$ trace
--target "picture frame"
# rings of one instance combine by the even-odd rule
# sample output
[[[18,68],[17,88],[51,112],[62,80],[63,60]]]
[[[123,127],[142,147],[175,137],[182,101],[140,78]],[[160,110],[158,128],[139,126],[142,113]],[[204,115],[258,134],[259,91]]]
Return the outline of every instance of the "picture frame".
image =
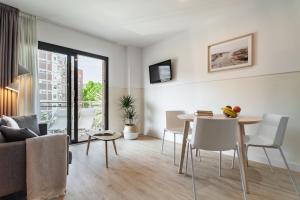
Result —
[[[208,72],[213,72],[233,69],[253,66],[253,41],[254,33],[248,34],[224,41],[213,44],[208,46]]]

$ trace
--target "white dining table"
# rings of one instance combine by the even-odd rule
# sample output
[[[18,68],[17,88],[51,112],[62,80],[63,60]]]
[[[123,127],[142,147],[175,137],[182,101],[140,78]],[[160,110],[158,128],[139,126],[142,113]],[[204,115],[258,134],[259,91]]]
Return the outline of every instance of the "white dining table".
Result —
[[[251,116],[240,116],[238,117],[239,129],[241,131],[238,131],[237,140],[241,153],[242,167],[241,165],[242,171],[242,177],[245,181],[246,192],[247,191],[248,192],[247,170],[247,160],[245,146],[244,138],[245,134],[245,125],[254,124],[259,123],[262,119],[261,117]],[[227,118],[225,116],[221,114],[210,116],[196,116],[193,114],[183,114],[176,116],[180,119],[184,121],[184,130],[182,144],[181,156],[180,160],[179,171],[180,175],[182,172],[185,155],[187,139],[190,127],[190,122],[192,122],[193,121],[195,117],[216,119],[225,118]]]

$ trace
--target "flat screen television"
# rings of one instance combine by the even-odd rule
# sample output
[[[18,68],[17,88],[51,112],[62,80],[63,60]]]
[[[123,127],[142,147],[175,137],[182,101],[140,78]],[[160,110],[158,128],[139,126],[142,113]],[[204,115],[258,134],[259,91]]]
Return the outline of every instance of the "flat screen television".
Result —
[[[172,80],[172,71],[171,60],[166,60],[166,61],[155,64],[149,66],[149,71],[150,81],[151,85],[153,83],[157,83],[166,82]]]

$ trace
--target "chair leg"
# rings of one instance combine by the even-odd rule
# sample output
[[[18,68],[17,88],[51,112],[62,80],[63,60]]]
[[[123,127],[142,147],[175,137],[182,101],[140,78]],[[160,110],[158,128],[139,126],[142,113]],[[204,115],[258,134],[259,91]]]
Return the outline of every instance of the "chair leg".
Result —
[[[195,184],[194,169],[194,162],[193,158],[192,145],[191,144],[189,145],[191,158],[192,168],[192,180],[193,186],[194,200],[197,200],[196,191]]]
[[[221,178],[222,174],[222,151],[220,151],[219,154],[219,175]]]
[[[173,154],[174,158],[174,166],[176,164],[176,160],[175,162],[176,158],[176,135],[174,132],[174,156]]]
[[[271,162],[268,155],[265,147],[262,147],[267,158],[269,166],[271,171],[273,172],[273,170]]]
[[[188,170],[188,166],[189,152],[189,147],[190,143],[188,141],[187,147],[187,151],[186,160],[186,164],[185,175],[187,175]]]
[[[201,156],[201,150],[199,148],[199,161],[201,162],[202,161]]]
[[[196,157],[199,157],[199,161],[201,162],[201,158],[200,149],[196,149]]]
[[[245,184],[245,179],[244,181],[242,173],[242,169],[241,165],[242,167],[242,162],[240,158],[240,150],[238,146],[237,149],[237,154],[239,163],[239,167],[241,182],[243,193],[243,199],[246,200],[247,200],[247,196]]]
[[[164,146],[165,134],[166,130],[164,130],[162,141],[161,153],[163,153]]]
[[[249,146],[247,144],[246,147],[246,155],[247,167],[249,166],[248,153]]]
[[[88,140],[86,152],[86,154],[87,156],[89,151],[90,145],[91,135],[90,137],[89,135]]]
[[[232,167],[230,168],[234,169],[235,163],[235,159],[236,149],[234,149],[233,157],[232,162]]]
[[[112,140],[113,145],[114,149],[116,155],[118,155],[117,148],[115,142],[115,140]]]
[[[286,159],[283,152],[281,148],[280,147],[278,148],[280,152],[284,162],[288,170],[288,173],[291,181],[298,196],[299,195],[300,195],[299,189],[298,188],[297,183],[293,175],[292,174]]]
[[[106,168],[108,168],[108,154],[107,141],[105,141],[105,156],[106,160],[105,158],[106,162]]]

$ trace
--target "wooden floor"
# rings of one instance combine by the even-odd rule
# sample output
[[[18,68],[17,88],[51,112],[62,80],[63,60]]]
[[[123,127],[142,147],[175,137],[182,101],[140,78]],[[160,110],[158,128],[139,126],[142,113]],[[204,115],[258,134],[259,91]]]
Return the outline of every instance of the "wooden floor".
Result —
[[[70,200],[168,200],[184,200],[193,199],[191,176],[187,176],[177,173],[178,168],[180,145],[177,148],[177,166],[173,165],[172,143],[166,142],[164,155],[160,153],[161,144],[161,140],[145,136],[136,141],[129,141],[121,139],[117,141],[117,145],[119,156],[115,156],[112,144],[109,144],[109,169],[105,168],[104,142],[98,141],[91,143],[89,157],[85,155],[86,144],[73,145],[71,149],[73,153],[73,160],[68,178],[67,194],[65,199]],[[231,168],[231,157],[223,156],[223,177],[218,177],[218,154],[211,152],[205,152],[201,151],[202,161],[197,158],[195,163],[197,180],[196,181],[197,192],[199,199],[210,200],[227,200],[242,199],[242,194],[238,166],[232,170]],[[286,171],[281,169],[276,168],[273,174],[267,166],[250,161],[249,176],[249,200],[289,200],[300,199],[295,194],[291,185]],[[298,183],[300,183],[300,175],[296,174]]]

